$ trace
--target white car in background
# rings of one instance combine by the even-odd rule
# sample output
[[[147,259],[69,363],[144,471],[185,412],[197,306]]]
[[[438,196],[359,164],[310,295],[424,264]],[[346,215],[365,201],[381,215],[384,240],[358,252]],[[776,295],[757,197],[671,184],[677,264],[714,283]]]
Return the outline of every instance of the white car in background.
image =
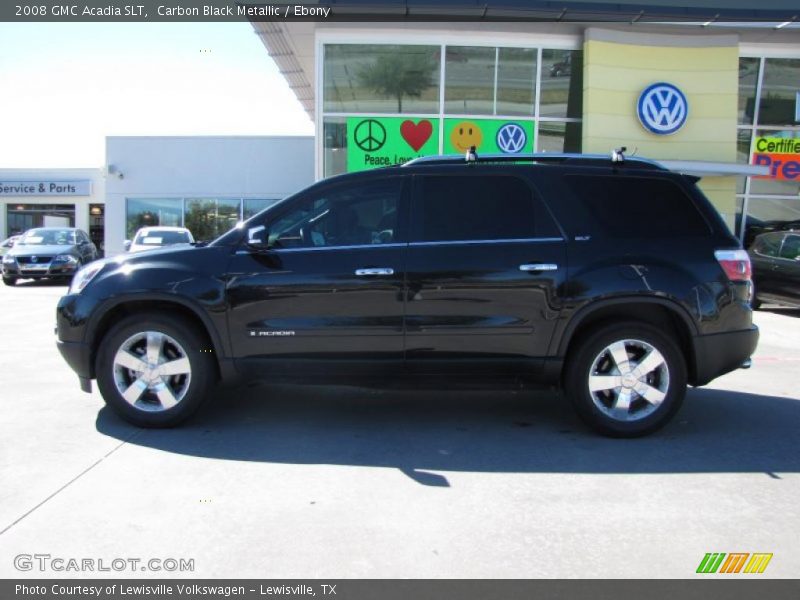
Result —
[[[168,246],[187,244],[191,244],[195,241],[190,231],[186,228],[180,227],[154,226],[156,227],[145,227],[138,230],[135,235],[133,240],[125,240],[125,249],[129,252],[136,252]]]

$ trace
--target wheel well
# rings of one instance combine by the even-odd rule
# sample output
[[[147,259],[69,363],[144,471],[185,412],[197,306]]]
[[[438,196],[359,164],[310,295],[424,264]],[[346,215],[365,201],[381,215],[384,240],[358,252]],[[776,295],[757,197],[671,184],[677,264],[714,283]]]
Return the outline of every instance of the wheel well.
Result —
[[[571,351],[578,346],[582,340],[599,327],[611,323],[625,321],[636,321],[649,324],[672,336],[678,344],[684,357],[687,369],[689,381],[693,381],[696,373],[691,331],[685,320],[675,311],[661,304],[654,303],[631,302],[610,305],[594,310],[582,319],[568,340],[564,356],[568,357]]]
[[[153,313],[178,315],[196,327],[196,331],[208,342],[209,348],[215,348],[213,340],[206,326],[200,317],[190,309],[178,303],[158,300],[148,300],[146,301],[137,301],[125,302],[115,306],[104,315],[95,328],[91,342],[91,361],[92,377],[95,376],[95,364],[100,343],[110,328],[121,320],[135,314],[146,313]],[[215,360],[217,378],[220,378],[220,369],[218,360]],[[215,354],[218,354],[218,349],[215,349]]]

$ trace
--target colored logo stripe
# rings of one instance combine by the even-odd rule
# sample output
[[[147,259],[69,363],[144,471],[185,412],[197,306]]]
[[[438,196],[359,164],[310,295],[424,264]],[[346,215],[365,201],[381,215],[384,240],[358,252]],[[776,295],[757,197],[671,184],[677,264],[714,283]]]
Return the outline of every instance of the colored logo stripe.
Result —
[[[737,574],[743,571],[745,573],[763,573],[774,555],[771,553],[732,553],[728,554],[724,553],[706,553],[696,571],[698,573],[708,574],[711,573]]]
[[[726,554],[724,553],[707,553],[704,557],[697,569],[696,573],[716,573]]]
[[[754,553],[744,570],[745,573],[763,573],[772,558],[773,554],[771,553]]]

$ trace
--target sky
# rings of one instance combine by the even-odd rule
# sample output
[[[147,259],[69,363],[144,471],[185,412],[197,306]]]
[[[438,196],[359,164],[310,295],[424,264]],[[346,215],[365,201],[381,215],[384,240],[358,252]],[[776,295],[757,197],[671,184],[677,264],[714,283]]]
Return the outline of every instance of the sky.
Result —
[[[0,24],[0,168],[102,167],[104,163],[105,137],[119,135],[313,135],[313,124],[299,104],[249,23],[102,23],[4,24]]]

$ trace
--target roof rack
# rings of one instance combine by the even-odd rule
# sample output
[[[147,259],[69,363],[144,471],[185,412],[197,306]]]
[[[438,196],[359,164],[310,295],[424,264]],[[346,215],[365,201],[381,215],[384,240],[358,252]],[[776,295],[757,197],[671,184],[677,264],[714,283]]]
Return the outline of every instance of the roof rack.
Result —
[[[607,155],[570,153],[533,153],[531,154],[494,154],[477,156],[473,154],[469,159],[459,155],[447,155],[427,156],[415,158],[403,164],[402,167],[431,164],[442,165],[460,165],[482,163],[555,163],[575,165],[602,166],[625,166],[625,168],[667,170],[664,166],[657,162],[649,159],[623,157],[623,160],[613,159]]]

